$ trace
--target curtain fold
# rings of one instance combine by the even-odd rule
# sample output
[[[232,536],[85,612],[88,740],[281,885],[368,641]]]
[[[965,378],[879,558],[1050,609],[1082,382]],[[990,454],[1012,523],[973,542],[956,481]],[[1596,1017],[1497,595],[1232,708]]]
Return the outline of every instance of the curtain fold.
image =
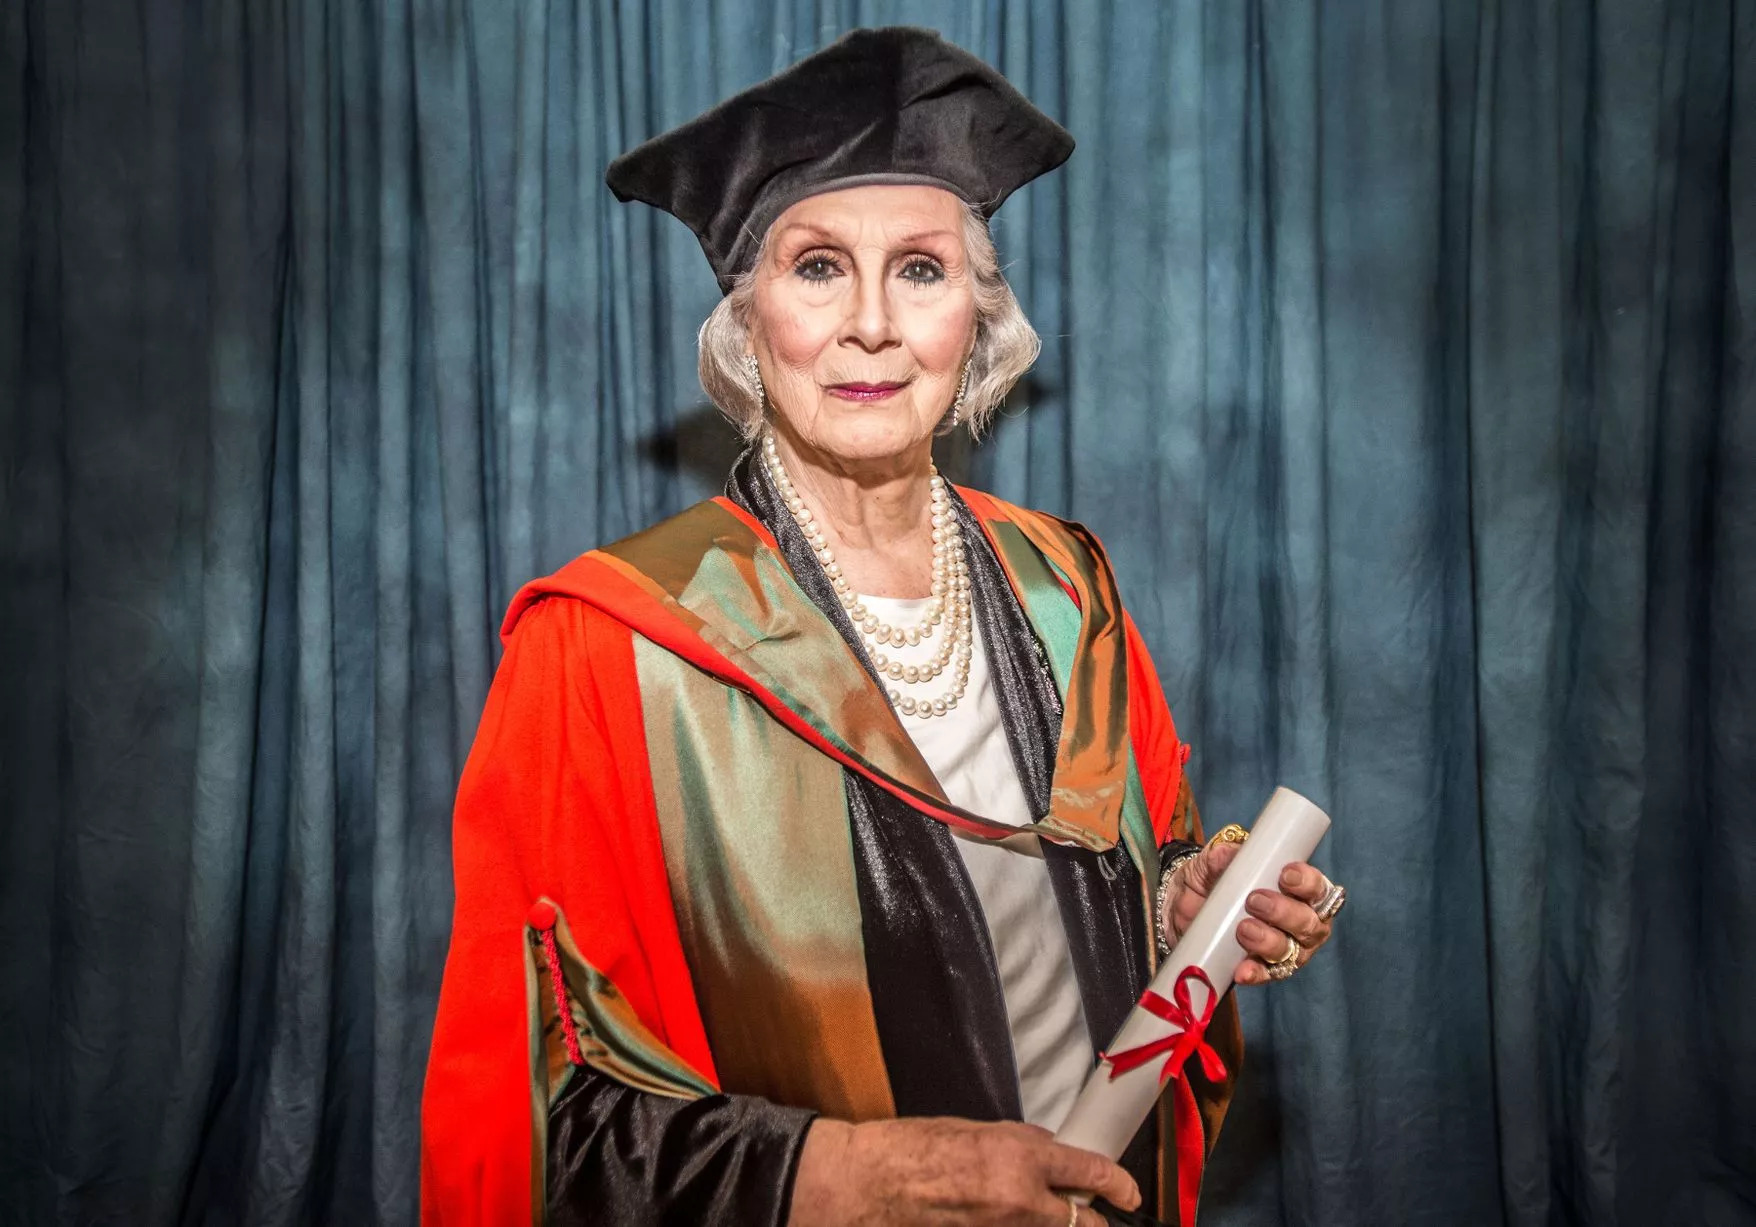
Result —
[[[1747,0],[1411,0],[1393,3],[611,0],[16,0],[0,9],[0,950],[0,1222],[414,1223],[419,1092],[450,915],[449,802],[497,656],[498,616],[518,583],[716,490],[738,444],[696,385],[693,335],[718,296],[693,237],[668,217],[614,202],[600,178],[609,158],[860,24],[929,24],[994,63],[1079,139],[1071,164],[1008,201],[995,237],[1045,351],[987,442],[948,442],[946,467],[1003,496],[1084,520],[1106,541],[1171,697],[1209,822],[1248,821],[1276,782],[1306,791],[1337,819],[1320,860],[1352,893],[1336,942],[1299,978],[1246,996],[1249,1065],[1209,1174],[1204,1223],[1756,1224],[1756,712],[1756,5]]]

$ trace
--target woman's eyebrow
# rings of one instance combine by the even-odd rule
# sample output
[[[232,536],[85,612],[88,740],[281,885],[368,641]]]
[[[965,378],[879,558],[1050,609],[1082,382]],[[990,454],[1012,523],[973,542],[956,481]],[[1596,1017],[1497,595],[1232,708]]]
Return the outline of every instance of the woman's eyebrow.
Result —
[[[780,237],[790,238],[797,234],[802,234],[822,243],[839,246],[843,244],[842,236],[816,223],[794,222],[785,227]]]
[[[953,232],[943,228],[917,231],[901,236],[893,241],[899,246],[908,246],[917,245],[927,240],[944,239],[950,239],[954,237]]]
[[[816,223],[804,222],[795,222],[787,225],[778,235],[784,239],[791,239],[797,236],[805,236],[827,245],[846,246],[846,238],[835,231]],[[900,247],[916,245],[929,240],[945,240],[955,237],[951,230],[943,228],[915,230],[889,240],[894,245]]]

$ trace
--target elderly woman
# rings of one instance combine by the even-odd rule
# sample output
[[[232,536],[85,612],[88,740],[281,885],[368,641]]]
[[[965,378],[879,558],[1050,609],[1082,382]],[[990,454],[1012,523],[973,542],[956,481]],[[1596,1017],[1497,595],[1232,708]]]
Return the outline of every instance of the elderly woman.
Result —
[[[1093,1224],[1168,1214],[1177,1152],[1167,1114],[1148,1121],[1119,1162],[1055,1143],[1051,1131],[1236,845],[1202,846],[1168,709],[1100,546],[1084,528],[946,484],[932,464],[934,436],[982,426],[1039,346],[999,270],[986,219],[1012,190],[1065,161],[1073,141],[981,62],[921,30],[860,31],[614,163],[611,188],[674,213],[694,229],[727,294],[701,331],[702,383],[751,441],[724,494],[525,587],[505,619],[505,652],[458,795],[455,836],[457,906],[424,1107],[424,1198],[428,1223]],[[1250,902],[1241,983],[1288,975],[1329,937],[1323,875],[1301,864]],[[1208,1032],[1235,1071],[1241,1045],[1229,995]],[[1199,1082],[1204,1152],[1231,1088]]]

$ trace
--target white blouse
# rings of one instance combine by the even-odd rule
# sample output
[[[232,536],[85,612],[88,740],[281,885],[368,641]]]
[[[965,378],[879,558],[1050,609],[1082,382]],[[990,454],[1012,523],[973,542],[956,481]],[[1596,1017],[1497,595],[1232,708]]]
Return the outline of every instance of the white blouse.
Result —
[[[1037,836],[1025,833],[994,843],[952,831],[979,900],[993,944],[1017,1064],[1024,1121],[1054,1130],[1060,1125],[1095,1061],[1063,925]],[[1011,753],[986,657],[980,626],[976,619],[968,687],[957,707],[943,718],[897,714],[952,803],[991,820],[1021,827],[1032,819]],[[873,615],[892,625],[912,625],[921,620],[927,601],[859,596]],[[941,641],[937,635],[925,645],[885,648],[885,655],[906,665],[927,662]],[[944,691],[949,679],[945,673],[922,685],[891,684],[908,696],[933,698]]]

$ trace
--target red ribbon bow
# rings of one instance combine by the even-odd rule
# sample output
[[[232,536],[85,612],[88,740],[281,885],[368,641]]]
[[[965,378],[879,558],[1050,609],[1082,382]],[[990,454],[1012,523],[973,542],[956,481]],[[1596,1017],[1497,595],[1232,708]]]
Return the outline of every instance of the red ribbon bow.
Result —
[[[1110,1079],[1146,1065],[1162,1054],[1165,1058],[1160,1074],[1160,1084],[1176,1079],[1173,1095],[1175,1138],[1177,1152],[1179,1217],[1182,1227],[1193,1227],[1205,1156],[1204,1134],[1198,1109],[1185,1067],[1190,1055],[1198,1056],[1205,1078],[1216,1083],[1225,1080],[1228,1070],[1217,1052],[1206,1042],[1205,1033],[1220,995],[1200,966],[1185,967],[1173,984],[1173,1001],[1147,989],[1139,1007],[1179,1028],[1178,1032],[1120,1052],[1100,1054],[1111,1066]],[[1194,1011],[1189,985],[1193,980],[1208,989],[1200,1014]]]

